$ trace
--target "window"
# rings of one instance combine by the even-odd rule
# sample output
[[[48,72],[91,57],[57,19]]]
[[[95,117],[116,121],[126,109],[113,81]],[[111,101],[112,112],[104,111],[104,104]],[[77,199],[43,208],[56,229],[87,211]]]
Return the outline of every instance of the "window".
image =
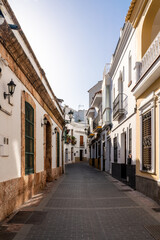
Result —
[[[125,80],[125,67],[123,65],[123,73],[122,77],[123,79],[123,83]]]
[[[31,105],[27,102],[25,102],[25,174],[27,175],[33,173],[34,173],[34,110]]]
[[[114,140],[114,161],[116,164],[117,160],[117,137],[115,137]]]
[[[59,167],[59,132],[57,130],[57,167]]]
[[[154,174],[155,172],[155,149],[156,143],[155,134],[155,121],[156,117],[155,102],[155,95],[153,91],[150,95],[149,95],[143,100],[142,101],[139,108],[140,118],[140,170],[143,171],[147,171]]]
[[[151,111],[150,111],[146,113],[142,116],[142,169],[145,170],[150,171],[151,169],[151,151],[152,143],[151,138],[152,140],[151,129]]]
[[[80,135],[80,146],[84,146],[83,137],[84,136]]]
[[[132,59],[131,52],[129,53],[128,62],[128,86],[130,86],[132,82]]]
[[[129,132],[129,154],[132,154],[132,129],[130,127]]]

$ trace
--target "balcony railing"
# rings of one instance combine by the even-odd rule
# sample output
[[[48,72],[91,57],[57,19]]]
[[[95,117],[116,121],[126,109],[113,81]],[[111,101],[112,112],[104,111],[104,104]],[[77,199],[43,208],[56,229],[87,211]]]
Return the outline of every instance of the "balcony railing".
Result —
[[[111,123],[111,109],[112,108],[108,107],[104,109],[103,114],[103,125],[107,125]]]
[[[100,115],[99,115],[94,119],[93,124],[93,129],[94,131],[97,127],[102,125],[102,121],[100,117]]]
[[[149,69],[158,57],[160,54],[160,31],[150,46],[145,54],[142,59],[142,65],[141,72],[140,76],[143,76],[145,72]]]
[[[85,143],[84,142],[80,142],[80,147],[83,148],[85,147]]]
[[[127,99],[128,101],[128,97],[123,93],[119,93],[115,100],[114,99],[113,106],[113,120],[117,120],[125,113],[126,113],[128,103]]]
[[[93,124],[93,129],[97,129],[96,128],[98,125],[99,117],[98,116],[94,119]]]

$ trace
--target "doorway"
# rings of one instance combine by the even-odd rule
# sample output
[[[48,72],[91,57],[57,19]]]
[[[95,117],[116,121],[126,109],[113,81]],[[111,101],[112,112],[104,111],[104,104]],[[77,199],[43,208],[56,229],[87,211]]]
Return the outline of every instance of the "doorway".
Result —
[[[71,147],[71,162],[73,162],[73,147]]]
[[[126,150],[127,152],[126,145],[126,132],[123,132],[121,135],[121,163],[123,164],[122,171],[122,178],[126,179],[126,164],[127,161],[126,156],[127,158]]]
[[[105,171],[105,159],[106,153],[105,142],[103,142],[103,171]]]
[[[83,150],[80,150],[80,161],[83,161]]]
[[[51,181],[52,179],[52,166],[51,151],[51,145],[52,147],[51,140],[51,125],[49,121],[47,121],[46,130],[46,139],[45,143],[46,141],[45,148],[45,163],[46,175],[46,179],[47,181]]]
[[[67,165],[68,161],[68,149],[66,147],[65,152],[65,162]]]
[[[111,175],[111,139],[109,137],[108,144],[108,152],[109,166],[109,171]]]

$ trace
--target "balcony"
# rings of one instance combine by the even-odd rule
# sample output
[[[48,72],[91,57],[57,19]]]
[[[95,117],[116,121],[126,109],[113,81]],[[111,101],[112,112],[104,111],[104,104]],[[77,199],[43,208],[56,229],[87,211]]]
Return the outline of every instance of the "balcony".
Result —
[[[85,148],[85,143],[84,142],[80,142],[80,148]]]
[[[153,41],[143,57],[141,61],[141,68],[140,70],[139,79],[137,79],[137,82],[133,89],[132,89],[134,96],[138,97],[155,82],[160,75],[160,31]],[[139,71],[138,69],[137,71]]]
[[[86,116],[89,118],[93,118],[95,113],[95,109],[96,108],[92,107],[88,109]]]
[[[109,125],[111,122],[111,109],[112,108],[108,107],[104,109],[103,114],[103,127]]]
[[[102,128],[102,122],[99,115],[94,119],[93,124],[93,132],[99,132]]]
[[[95,134],[94,133],[90,133],[88,137],[89,138],[95,137],[94,136]]]
[[[143,76],[146,72],[152,65],[155,61],[160,55],[160,31],[150,46],[145,54],[142,59],[142,63],[141,76]]]
[[[91,102],[92,107],[98,107],[102,101],[102,92],[100,89],[100,91],[95,93],[92,103]]]
[[[127,103],[127,98],[128,98],[125,94],[121,93],[120,92],[114,101],[113,104],[113,120],[119,120],[120,117],[126,113]]]

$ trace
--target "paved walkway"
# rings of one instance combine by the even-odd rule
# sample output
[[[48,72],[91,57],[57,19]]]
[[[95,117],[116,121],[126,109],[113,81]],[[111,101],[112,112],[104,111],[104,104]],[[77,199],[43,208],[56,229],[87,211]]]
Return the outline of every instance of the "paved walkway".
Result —
[[[153,201],[149,199],[108,175],[104,172],[97,170],[85,163],[79,163],[66,166],[66,174],[56,182],[47,195],[40,203],[39,205],[29,210],[25,221],[23,226],[14,238],[14,240],[61,240],[65,239],[70,240],[113,240],[130,240],[134,239],[138,240],[155,239],[160,239],[160,213],[153,210],[152,208],[159,210],[159,206]],[[15,216],[10,222],[18,221]],[[23,208],[22,215],[25,213]]]

